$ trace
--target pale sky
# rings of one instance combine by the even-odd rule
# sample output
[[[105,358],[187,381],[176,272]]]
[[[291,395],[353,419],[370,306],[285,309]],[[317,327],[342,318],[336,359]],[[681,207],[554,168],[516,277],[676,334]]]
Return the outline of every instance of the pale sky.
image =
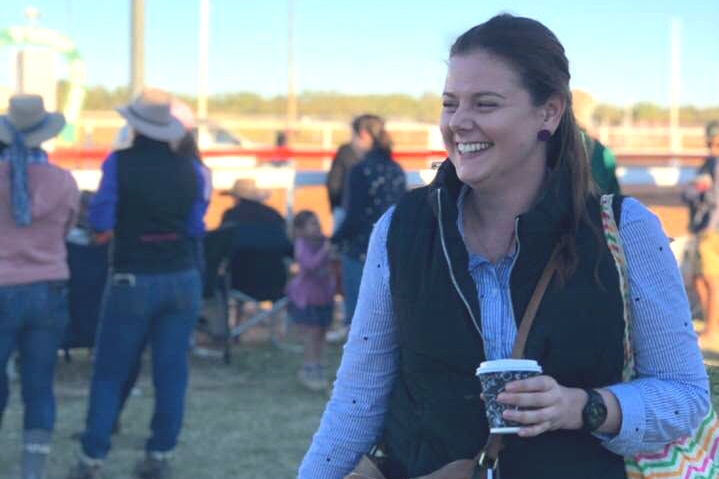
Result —
[[[448,48],[459,33],[503,10],[535,18],[549,26],[564,44],[570,61],[573,87],[588,90],[602,102],[618,104],[647,101],[663,104],[669,103],[670,35],[672,18],[681,22],[681,104],[719,105],[719,0],[605,0],[601,1],[533,0],[449,0],[424,2],[415,0],[295,0],[295,57],[297,90],[357,93],[404,93],[413,95],[442,92]],[[250,91],[268,96],[285,93],[287,82],[287,0],[211,0],[209,69],[211,93]],[[115,87],[129,83],[129,0],[1,0],[0,29],[26,23],[22,12],[30,3],[41,11],[40,25],[70,35],[87,64],[89,84]],[[197,87],[198,0],[146,0],[146,79],[149,84],[182,93],[195,94]],[[0,85],[9,83],[9,53],[7,48],[0,52]]]

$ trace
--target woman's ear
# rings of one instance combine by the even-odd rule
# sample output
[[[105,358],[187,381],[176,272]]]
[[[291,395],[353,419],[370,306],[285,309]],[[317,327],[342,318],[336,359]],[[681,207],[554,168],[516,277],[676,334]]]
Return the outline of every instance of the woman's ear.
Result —
[[[542,107],[542,112],[544,116],[544,127],[553,134],[557,129],[565,112],[566,106],[564,98],[558,94],[554,94],[548,99]]]

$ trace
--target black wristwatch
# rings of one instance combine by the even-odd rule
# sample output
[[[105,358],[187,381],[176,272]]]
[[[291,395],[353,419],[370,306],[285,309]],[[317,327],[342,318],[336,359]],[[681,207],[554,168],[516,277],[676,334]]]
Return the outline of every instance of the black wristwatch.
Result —
[[[603,398],[600,393],[593,389],[585,389],[585,391],[588,395],[588,400],[582,411],[582,430],[589,433],[594,432],[605,422],[607,415],[607,408]]]

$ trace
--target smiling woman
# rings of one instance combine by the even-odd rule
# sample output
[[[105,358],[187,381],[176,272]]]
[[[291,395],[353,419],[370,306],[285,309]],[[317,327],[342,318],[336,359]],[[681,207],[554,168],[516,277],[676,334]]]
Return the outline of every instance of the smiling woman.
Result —
[[[378,221],[370,241],[358,305],[333,394],[299,473],[301,478],[343,478],[358,462],[361,455],[378,448],[383,451],[382,474],[389,479],[446,479],[499,476],[503,479],[618,479],[643,477],[637,468],[625,470],[625,463],[644,464],[642,454],[668,450],[667,446],[715,420],[709,405],[708,382],[694,333],[683,285],[666,237],[655,216],[633,198],[599,197],[590,186],[589,167],[571,108],[568,61],[560,41],[544,26],[533,19],[499,15],[461,35],[452,46],[444,91],[440,128],[449,156],[430,185],[412,191]],[[542,374],[509,382],[497,396],[503,419],[520,425],[502,439],[490,432],[485,412],[485,396],[474,371],[482,362],[511,358],[536,360]]]
[[[466,204],[471,213],[465,216],[469,222],[468,231],[485,231],[482,235],[469,234],[470,248],[494,261],[506,254],[514,229],[514,215],[494,215],[505,220],[493,227],[479,223],[491,211],[499,213],[502,209],[523,209],[535,197],[544,180],[547,154],[547,141],[537,141],[539,132],[547,132],[550,136],[557,127],[565,108],[565,98],[557,95],[536,106],[528,90],[523,87],[522,80],[511,65],[500,57],[486,50],[464,52],[461,48],[451,58],[443,96],[443,105],[440,128],[449,156],[460,180],[473,189]],[[483,201],[474,201],[481,194]]]

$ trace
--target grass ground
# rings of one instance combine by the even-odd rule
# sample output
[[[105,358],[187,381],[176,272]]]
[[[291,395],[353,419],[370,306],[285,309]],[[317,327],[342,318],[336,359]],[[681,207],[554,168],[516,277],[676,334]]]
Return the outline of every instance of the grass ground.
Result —
[[[300,354],[280,350],[268,345],[235,347],[231,364],[226,365],[218,358],[193,358],[185,421],[175,463],[176,479],[269,479],[292,478],[316,428],[327,398],[321,394],[307,392],[299,387],[295,377],[300,361]],[[86,354],[76,354],[72,363],[59,362],[57,378],[58,419],[53,451],[48,467],[48,479],[62,479],[73,460],[79,445],[71,436],[82,428],[87,400],[90,361]],[[130,479],[132,466],[141,456],[152,406],[152,386],[145,366],[139,384],[140,393],[132,397],[123,416],[121,433],[114,438],[113,450],[106,466],[106,478],[111,479]],[[0,479],[19,478],[18,460],[21,440],[21,410],[17,384],[15,384],[0,438]],[[329,346],[327,363],[333,371],[338,366],[341,350],[338,346]],[[710,368],[715,403],[719,408],[719,368]]]
[[[268,345],[235,347],[231,364],[226,365],[218,358],[191,358],[191,375],[184,426],[174,463],[177,479],[221,479],[236,478],[247,479],[292,478],[315,430],[327,399],[325,394],[308,392],[300,388],[295,375],[301,360],[300,354],[280,350]],[[73,462],[79,444],[71,436],[82,429],[87,402],[90,362],[87,354],[76,354],[72,363],[59,362],[56,383],[58,414],[53,450],[48,466],[48,479],[62,479]],[[139,385],[140,394],[132,397],[123,415],[121,433],[114,438],[112,451],[106,466],[106,478],[111,479],[130,479],[133,463],[141,457],[152,408],[152,384],[144,366]],[[22,419],[18,384],[15,382],[0,437],[0,479],[18,478]],[[329,347],[327,363],[334,372],[339,362],[340,347]]]

